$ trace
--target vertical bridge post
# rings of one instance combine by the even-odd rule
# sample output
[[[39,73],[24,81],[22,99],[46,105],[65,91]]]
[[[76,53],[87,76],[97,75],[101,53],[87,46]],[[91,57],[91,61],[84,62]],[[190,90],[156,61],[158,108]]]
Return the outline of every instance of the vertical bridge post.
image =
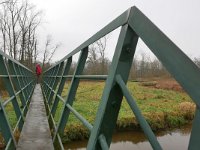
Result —
[[[90,136],[88,144],[87,149],[91,150],[94,149],[102,149],[100,144],[98,141],[98,139],[100,135],[104,135],[105,138],[106,136],[106,142],[109,148],[111,141],[112,134],[115,127],[123,95],[118,85],[116,84],[115,77],[117,74],[121,74],[121,75],[125,82],[127,82],[127,81],[132,63],[133,58],[135,51],[136,45],[138,40],[138,36],[135,33],[128,25],[124,25],[121,30],[115,52],[109,72],[108,76],[101,100],[98,111],[96,116],[95,123]]]

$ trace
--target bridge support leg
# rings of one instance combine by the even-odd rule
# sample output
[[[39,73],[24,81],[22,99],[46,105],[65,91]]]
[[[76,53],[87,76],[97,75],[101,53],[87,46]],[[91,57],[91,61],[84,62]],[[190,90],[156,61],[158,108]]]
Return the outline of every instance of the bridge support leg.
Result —
[[[66,65],[65,66],[64,70],[62,74],[62,76],[58,89],[57,93],[55,94],[56,96],[51,109],[51,113],[54,118],[56,111],[59,101],[59,99],[57,95],[61,95],[65,84],[67,78],[63,76],[69,75],[68,74],[68,72],[69,72],[72,61],[72,57],[70,57],[67,61]]]
[[[126,83],[128,78],[130,69],[132,64],[133,57],[135,52],[136,45],[138,40],[138,36],[135,33],[128,25],[124,25],[121,30],[118,42],[114,56],[112,62],[109,72],[109,74],[103,93],[97,114],[95,121],[94,126],[91,133],[87,147],[88,150],[101,149],[102,149],[102,144],[98,142],[100,137],[104,135],[106,142],[108,148],[109,148],[111,141],[112,134],[115,127],[121,103],[123,96],[123,94],[120,88],[116,83],[115,78],[116,74],[120,74],[125,82]],[[105,141],[104,144],[105,146]]]
[[[83,49],[80,54],[76,69],[74,73],[73,77],[71,81],[71,85],[69,89],[67,97],[65,103],[65,105],[62,112],[57,129],[54,136],[53,140],[55,140],[57,132],[58,133],[63,133],[65,127],[68,120],[69,114],[70,114],[70,110],[67,108],[67,104],[71,105],[72,107],[73,103],[76,93],[79,83],[79,80],[81,79],[75,78],[75,75],[79,75],[82,74],[88,54],[88,47],[87,47]]]
[[[58,66],[58,70],[56,72],[54,79],[52,83],[52,87],[51,85],[53,91],[54,90],[55,90],[60,79],[58,76],[60,76],[63,70],[64,62],[63,62]],[[50,94],[49,94],[47,99],[50,106],[52,106],[52,100],[54,96],[54,92],[52,91],[50,91]]]
[[[16,142],[14,136],[12,132],[11,126],[10,126],[7,118],[6,115],[4,108],[2,104],[1,99],[0,100],[0,117],[1,119],[0,124],[0,128],[4,138],[6,144],[8,144],[10,141],[9,147],[10,145],[11,150],[12,148],[15,149],[16,147]]]
[[[195,117],[193,121],[192,130],[190,138],[189,146],[188,149],[191,150],[198,150],[200,147],[200,137],[199,139],[200,131],[200,127],[199,129],[200,121],[200,110],[198,107],[196,108]]]
[[[0,70],[0,74],[6,75],[9,77],[7,78],[3,78],[3,81],[10,97],[14,96],[13,101],[12,99],[12,104],[16,115],[18,120],[21,120],[19,121],[19,125],[18,127],[21,132],[24,121],[24,116],[23,116],[18,103],[17,98],[15,94],[14,84],[13,86],[10,75],[8,69],[5,64],[4,60],[2,56],[0,56],[0,65],[1,69]]]

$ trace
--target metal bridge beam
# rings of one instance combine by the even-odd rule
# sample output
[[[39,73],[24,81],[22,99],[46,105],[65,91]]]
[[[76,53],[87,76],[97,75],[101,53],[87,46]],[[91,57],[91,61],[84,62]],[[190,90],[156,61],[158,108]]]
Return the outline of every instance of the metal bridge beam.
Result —
[[[0,50],[0,77],[4,83],[4,87],[7,92],[8,92],[9,96],[10,97],[6,100],[1,100],[5,98],[0,98],[0,129],[5,141],[6,147],[5,149],[15,149],[17,145],[16,139],[15,139],[14,135],[18,130],[21,131],[24,123],[24,118],[28,109],[29,101],[32,95],[35,83],[35,79],[32,71],[27,68],[9,56],[4,53]],[[4,108],[11,102],[17,119],[16,125],[11,127],[11,126],[7,116],[9,112]],[[20,109],[19,105],[21,103],[22,107]]]
[[[75,98],[76,92],[79,84],[79,80],[81,79],[75,78],[75,75],[81,75],[84,68],[85,64],[88,54],[88,47],[87,47],[83,49],[80,54],[76,69],[74,73],[74,75],[71,81],[71,85],[69,89],[68,93],[63,110],[60,118],[56,132],[56,134],[58,133],[62,134],[64,131],[64,129],[68,120],[69,115],[70,111],[67,107],[67,104],[71,105],[72,107],[73,103],[73,102]],[[55,137],[54,138],[55,140]]]
[[[96,149],[101,149],[101,147],[98,141],[99,136],[102,134],[105,136],[108,147],[110,146],[112,134],[114,130],[116,123],[123,96],[123,95],[118,85],[116,84],[115,79],[116,74],[121,74],[125,82],[127,82],[128,77],[130,69],[132,65],[132,62],[135,51],[136,45],[138,40],[138,36],[135,33],[128,25],[124,25],[121,30],[116,48],[115,52],[109,72],[108,76],[101,100],[98,111],[96,117],[93,130],[92,130],[87,147],[87,149],[91,150]]]
[[[131,98],[127,95],[127,91],[121,88],[126,84],[134,55],[138,38],[139,36],[150,49],[158,58],[166,68],[174,77],[176,79],[197,105],[197,109],[193,125],[189,149],[195,149],[196,147],[200,148],[200,143],[198,140],[200,129],[198,126],[200,121],[199,116],[200,100],[199,102],[200,94],[199,89],[200,85],[199,74],[200,76],[200,71],[196,65],[161,31],[138,9],[136,7],[132,7],[121,15],[74,50],[45,72],[42,85],[44,97],[51,100],[54,94],[55,98],[50,115],[52,119],[55,114],[56,109],[59,99],[64,103],[64,107],[58,126],[56,126],[54,120],[54,128],[56,129],[54,133],[54,141],[56,136],[61,144],[61,140],[58,135],[63,133],[65,127],[69,116],[70,110],[82,122],[86,123],[91,133],[87,147],[88,150],[99,149],[108,149],[110,145],[112,135],[117,119],[122,99],[125,93],[128,100],[132,108],[137,108]],[[115,52],[109,72],[108,77],[103,76],[81,75],[83,69],[87,58],[88,46],[107,34],[120,26],[122,26]],[[106,79],[106,83],[93,127],[76,111],[72,107],[73,102],[80,79]],[[67,75],[66,67],[70,68],[71,62],[65,66],[65,73],[59,73],[58,71],[59,65],[80,51],[81,53],[76,70],[73,76]],[[67,78],[72,78],[71,84],[66,101],[62,98],[61,93],[64,87],[64,83]],[[147,135],[154,149],[161,149],[152,131],[147,129],[145,132]],[[61,79],[61,85],[59,85],[59,91],[56,92],[56,83],[58,78]],[[143,117],[138,117],[143,127],[148,126],[142,118]],[[116,75],[120,76],[120,81],[116,81]]]

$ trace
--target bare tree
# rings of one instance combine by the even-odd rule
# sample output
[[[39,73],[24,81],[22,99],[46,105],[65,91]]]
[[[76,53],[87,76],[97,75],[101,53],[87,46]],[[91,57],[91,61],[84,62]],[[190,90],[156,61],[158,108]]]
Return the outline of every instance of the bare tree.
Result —
[[[96,48],[94,44],[92,44],[91,46],[90,44],[89,53],[87,64],[87,67],[89,72],[87,73],[94,74],[98,74],[98,66],[97,68],[98,64],[98,59],[97,52]]]
[[[29,3],[28,0],[9,0],[7,1],[0,2],[0,48],[1,48],[12,57],[20,61],[27,66],[31,68],[33,68],[34,63],[40,61],[36,59],[38,59],[39,53],[38,47],[42,47],[38,44],[44,44],[38,42],[38,28],[41,22],[42,18],[42,11],[38,11],[35,6]],[[44,51],[42,52],[43,56],[43,60],[42,61],[44,67],[46,63],[50,63],[51,60],[55,52],[60,45],[61,44],[57,44],[54,46],[52,46],[52,42],[50,36],[48,36],[45,45]]]
[[[28,66],[31,66],[33,63],[33,59],[36,60],[38,53],[36,47],[37,49],[37,38],[36,34],[37,28],[41,22],[41,19],[42,11],[35,11],[35,7],[34,5],[30,5],[26,0],[23,4],[23,8],[19,17],[19,23],[21,31],[21,45],[19,61],[23,62],[26,60]]]
[[[33,54],[34,58],[34,63],[38,62],[37,61],[38,56],[39,54],[37,46],[38,48],[38,42],[36,38],[34,45],[34,56]]]
[[[91,45],[90,44],[89,53],[87,64],[87,70],[90,72],[88,73],[97,74],[105,74],[107,73],[109,61],[107,57],[105,56],[106,54],[105,52],[107,44],[107,38],[106,36],[102,38],[97,41]]]
[[[52,37],[49,35],[48,35],[45,43],[45,47],[43,55],[42,67],[43,69],[45,68],[46,70],[46,65],[49,64],[56,51],[60,46],[62,44],[56,44],[55,46],[53,45],[52,47]]]
[[[130,72],[129,79],[136,79],[138,77],[138,73],[139,65],[138,57],[139,56],[135,55],[133,60]]]
[[[17,3],[18,5],[18,0],[10,0],[7,4],[6,2],[6,6],[8,9],[8,14],[10,17],[9,26],[10,32],[9,30],[10,42],[11,44],[12,42],[11,46],[12,44],[12,48],[13,58],[16,59],[17,59],[17,45],[20,34],[20,30],[19,30],[17,25],[19,18],[20,11],[22,10],[22,6],[18,6]]]
[[[3,3],[0,7],[0,19],[0,38],[2,39],[2,43],[1,46],[5,53],[6,52],[12,57],[20,61],[29,67],[32,67],[33,63],[33,61],[36,61],[38,55],[38,51],[37,46],[38,48],[37,29],[38,27],[41,22],[42,16],[42,11],[37,11],[35,6],[31,4],[26,0],[25,1],[17,0],[10,0],[6,2],[8,3]]]
[[[1,13],[0,11],[0,27],[2,35],[3,47],[2,45],[4,53],[6,53],[6,41],[7,41],[6,37],[6,33],[7,21],[6,23],[7,12],[5,8],[4,6]]]
[[[105,51],[107,43],[107,38],[105,35],[103,38],[99,39],[96,43],[98,47],[97,50],[98,48],[98,53],[100,54],[100,58],[99,61],[100,59],[101,70],[101,74],[105,74],[106,72],[105,68],[106,62]]]
[[[27,22],[28,18],[27,14],[28,12],[27,13],[28,9],[28,4],[26,1],[23,6],[23,8],[19,17],[19,25],[21,29],[21,45],[19,59],[23,64],[25,60],[25,55],[26,41],[27,41],[26,38],[28,30],[27,24],[28,20]]]

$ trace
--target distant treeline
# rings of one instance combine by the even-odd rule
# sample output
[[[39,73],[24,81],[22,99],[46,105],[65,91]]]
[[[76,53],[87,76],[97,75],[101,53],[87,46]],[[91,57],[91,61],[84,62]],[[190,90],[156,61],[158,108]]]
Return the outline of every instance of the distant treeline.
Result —
[[[172,77],[162,64],[157,58],[149,58],[151,57],[144,54],[141,54],[141,56],[136,56],[134,60],[133,61],[129,76],[129,79],[134,80],[140,79],[143,78],[166,77]],[[101,75],[107,75],[109,70],[110,64],[111,66],[111,62],[110,60],[106,58],[104,62],[102,64],[102,58],[100,57],[95,57],[98,58],[94,61],[88,60],[86,63],[85,68],[83,74],[90,75],[88,74]],[[70,70],[70,74],[73,74],[75,68],[77,64],[76,62],[73,62]],[[196,65],[200,68],[200,58],[194,58],[193,60]],[[139,57],[140,57],[140,59],[136,59]]]

